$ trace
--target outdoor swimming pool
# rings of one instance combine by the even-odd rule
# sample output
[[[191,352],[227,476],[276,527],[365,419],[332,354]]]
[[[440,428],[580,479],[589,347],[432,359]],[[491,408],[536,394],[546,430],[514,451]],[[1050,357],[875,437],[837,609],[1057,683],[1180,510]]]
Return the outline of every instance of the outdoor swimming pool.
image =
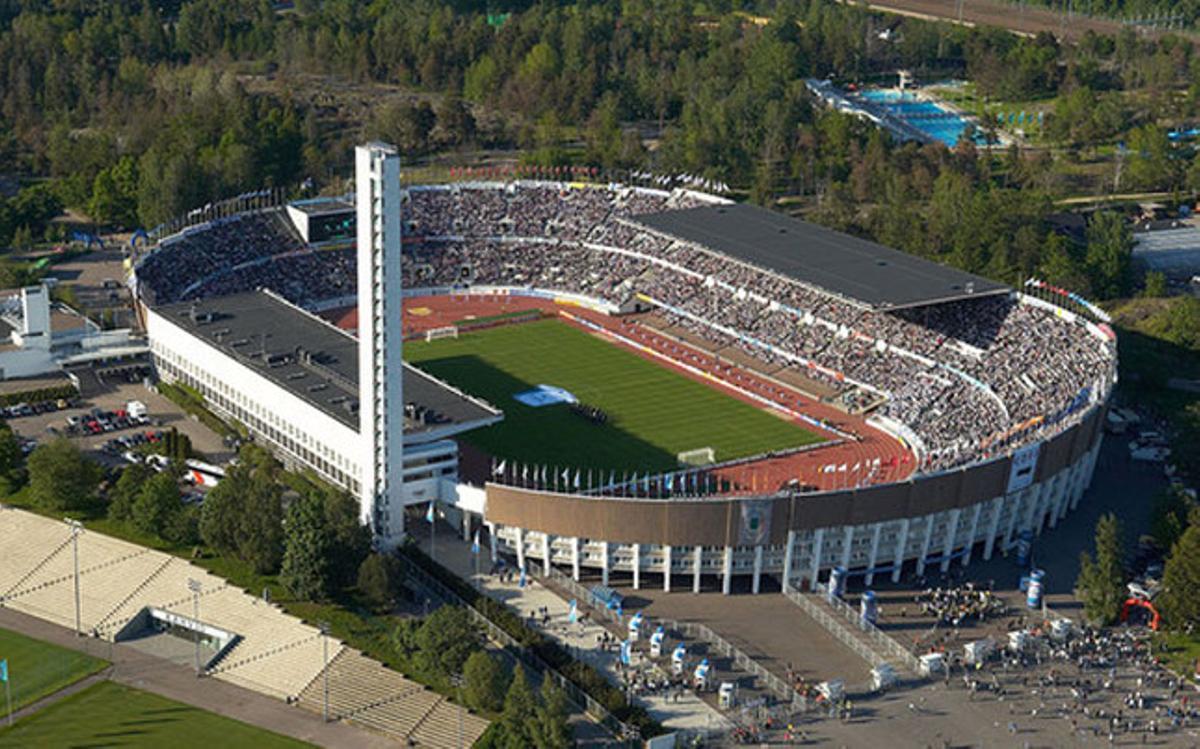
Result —
[[[856,97],[864,103],[882,110],[922,132],[952,148],[956,145],[960,137],[970,122],[959,115],[931,101],[920,99],[911,93],[885,89],[872,89],[859,92]],[[978,133],[975,137],[976,142],[981,144],[985,141]]]

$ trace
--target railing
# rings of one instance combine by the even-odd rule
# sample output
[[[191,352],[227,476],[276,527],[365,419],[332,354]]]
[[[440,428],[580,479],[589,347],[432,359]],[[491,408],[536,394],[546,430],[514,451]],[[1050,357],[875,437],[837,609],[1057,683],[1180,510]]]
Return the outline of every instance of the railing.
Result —
[[[795,590],[790,585],[785,587],[784,594],[841,641],[846,644],[874,667],[890,658],[916,676],[920,675],[920,662],[915,656],[873,624],[863,620],[860,614],[839,598],[826,599],[830,608],[829,612],[813,601],[810,597]],[[857,628],[866,639],[866,643],[833,615],[838,614]]]
[[[518,641],[438,580],[415,563],[407,566],[410,575],[418,579],[420,584],[448,603],[463,606],[474,621],[484,629],[490,639],[503,645],[505,649],[528,666],[550,678],[563,689],[571,700],[620,741],[641,735],[636,729],[618,719],[597,701],[534,653],[522,645]]]
[[[808,707],[808,699],[785,680],[770,672],[744,652],[703,624],[654,617],[654,621],[678,632],[686,638],[704,643],[715,652],[730,659],[735,666],[759,679],[761,684],[779,699],[797,711],[805,711]],[[590,591],[570,577],[548,565],[543,565],[547,577],[564,588],[582,603],[590,601]],[[623,624],[616,613],[602,606],[592,606],[600,615],[617,624]]]

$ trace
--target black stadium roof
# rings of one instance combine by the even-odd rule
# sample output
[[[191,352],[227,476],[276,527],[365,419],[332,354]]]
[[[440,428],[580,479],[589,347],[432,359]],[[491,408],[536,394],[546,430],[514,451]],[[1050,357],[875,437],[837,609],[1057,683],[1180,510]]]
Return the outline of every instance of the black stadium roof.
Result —
[[[358,427],[358,341],[347,333],[268,292],[260,290],[193,302],[180,302],[157,307],[154,311],[282,388],[357,431]],[[405,435],[419,443],[421,434],[437,429],[442,436],[458,427],[472,428],[499,420],[500,412],[405,362],[403,374],[404,401],[422,407],[425,419],[405,418]]]
[[[769,210],[743,204],[719,204],[640,215],[628,220],[652,232],[686,241],[829,292],[859,306],[884,311],[992,295],[1009,291],[1006,285],[911,255],[867,240],[840,233]]]

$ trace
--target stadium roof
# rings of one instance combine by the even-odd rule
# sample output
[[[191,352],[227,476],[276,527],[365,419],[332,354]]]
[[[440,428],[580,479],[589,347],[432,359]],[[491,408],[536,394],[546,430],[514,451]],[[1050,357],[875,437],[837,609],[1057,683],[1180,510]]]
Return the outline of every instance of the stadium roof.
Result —
[[[882,311],[933,304],[1008,292],[1008,287],[995,281],[945,266],[863,239],[840,233],[775,212],[745,204],[722,204],[633,216],[630,221],[651,231],[681,239],[824,290],[857,305]]]
[[[288,206],[309,215],[320,215],[334,213],[341,213],[355,210],[355,205],[349,198],[341,197],[320,197],[311,199],[290,202]]]
[[[358,339],[268,292],[260,290],[200,301],[175,303],[156,308],[156,312],[322,411],[354,429],[358,430]],[[425,419],[406,413],[405,434],[416,436],[437,430],[442,438],[447,430],[462,431],[499,420],[500,411],[405,363],[403,388],[406,403],[422,407]]]

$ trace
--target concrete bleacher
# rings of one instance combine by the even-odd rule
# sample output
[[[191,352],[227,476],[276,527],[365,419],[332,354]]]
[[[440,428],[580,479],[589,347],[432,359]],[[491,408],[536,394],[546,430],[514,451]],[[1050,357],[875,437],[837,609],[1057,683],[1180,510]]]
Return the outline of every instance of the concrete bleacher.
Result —
[[[199,618],[204,623],[239,635],[239,641],[210,666],[207,675],[320,712],[325,654],[320,630],[284,612],[281,608],[249,594],[183,559],[86,530],[79,537],[80,625],[83,632],[110,641],[147,606],[193,617],[193,595],[188,588],[188,579],[200,581]],[[332,639],[327,640],[333,714],[418,746],[459,747],[459,708],[441,696]],[[0,505],[0,548],[5,549],[0,567],[0,605],[74,629],[75,625],[75,582],[70,529],[65,523]],[[472,743],[487,729],[487,721],[464,710],[462,718],[464,745]]]
[[[364,656],[357,651],[347,648],[329,663],[329,703],[331,715],[398,737],[416,746],[468,746],[473,744],[488,727],[487,721],[418,684]],[[315,711],[323,710],[324,680],[317,677],[300,695],[299,704]]]

